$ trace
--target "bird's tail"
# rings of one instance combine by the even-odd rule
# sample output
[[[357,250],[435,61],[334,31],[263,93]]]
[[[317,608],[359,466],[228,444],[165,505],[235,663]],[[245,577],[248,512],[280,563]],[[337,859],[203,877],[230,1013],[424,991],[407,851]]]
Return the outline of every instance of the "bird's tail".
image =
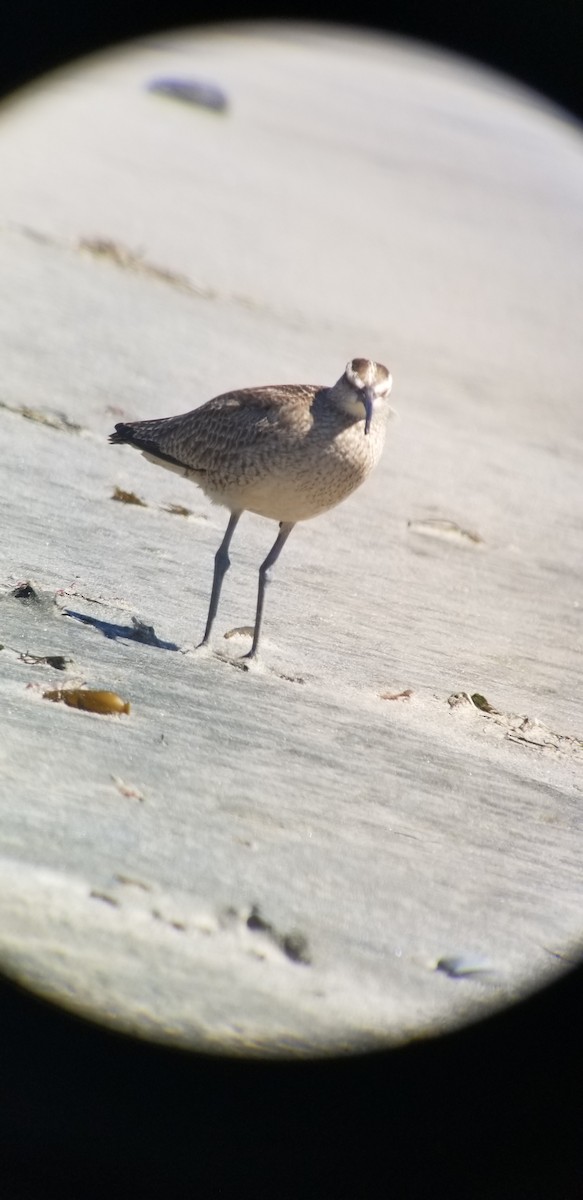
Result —
[[[115,430],[109,437],[109,442],[114,444],[119,443],[124,443],[133,444],[135,439],[134,423],[116,423]]]
[[[163,435],[168,429],[168,420],[163,418],[150,421],[139,421],[116,424],[114,433],[109,436],[109,442],[115,444],[128,444],[162,465],[184,469],[186,465],[178,459],[165,448]]]

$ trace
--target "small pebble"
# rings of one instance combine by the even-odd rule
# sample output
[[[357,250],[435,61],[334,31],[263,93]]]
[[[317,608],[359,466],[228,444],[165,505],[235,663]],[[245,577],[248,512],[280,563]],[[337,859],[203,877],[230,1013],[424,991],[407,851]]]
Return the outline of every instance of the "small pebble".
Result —
[[[435,969],[443,972],[452,978],[464,978],[468,977],[490,975],[493,969],[487,961],[478,956],[461,955],[440,958],[436,964]]]
[[[217,85],[199,80],[174,77],[154,80],[148,84],[148,91],[168,96],[196,106],[201,106],[219,112],[225,112],[228,106],[226,95]]]
[[[39,598],[33,587],[28,581],[19,585],[13,590],[12,595],[17,598],[27,602],[39,602]]]

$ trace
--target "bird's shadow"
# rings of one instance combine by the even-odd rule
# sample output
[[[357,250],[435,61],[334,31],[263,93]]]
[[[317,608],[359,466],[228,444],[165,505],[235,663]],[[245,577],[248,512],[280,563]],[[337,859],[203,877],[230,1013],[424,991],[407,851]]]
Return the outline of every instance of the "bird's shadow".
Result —
[[[68,609],[63,609],[63,615],[91,626],[111,640],[125,639],[134,641],[157,648],[172,651],[177,651],[181,648],[175,643],[161,640],[156,635],[152,626],[148,626],[139,621],[134,621],[133,625],[120,625],[105,621],[92,616]]]

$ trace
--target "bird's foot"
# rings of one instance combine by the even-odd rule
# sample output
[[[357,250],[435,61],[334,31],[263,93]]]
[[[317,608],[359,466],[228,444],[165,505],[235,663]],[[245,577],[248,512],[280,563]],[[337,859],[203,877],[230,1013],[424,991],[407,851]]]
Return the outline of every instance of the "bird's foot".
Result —
[[[263,665],[259,659],[256,651],[249,651],[248,653],[236,659],[230,660],[232,665],[244,671],[256,671],[260,672],[264,670]]]
[[[206,657],[210,657],[211,653],[211,648],[208,641],[203,641],[197,644],[187,644],[181,648],[181,652],[186,655],[199,658]]]

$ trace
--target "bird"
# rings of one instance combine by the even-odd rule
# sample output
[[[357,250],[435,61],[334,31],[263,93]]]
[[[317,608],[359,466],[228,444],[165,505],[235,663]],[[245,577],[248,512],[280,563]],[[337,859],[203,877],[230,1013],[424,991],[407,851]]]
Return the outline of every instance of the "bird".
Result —
[[[243,658],[251,661],[258,658],[266,588],[273,568],[295,524],[322,514],[348,497],[366,479],[381,457],[390,410],[387,400],[392,388],[392,374],[386,366],[365,358],[353,358],[333,387],[285,384],[245,388],[218,395],[189,412],[176,416],[117,423],[108,441],[114,444],[126,444],[140,451],[147,460],[195,481],[211,501],[230,510],[226,531],[215,556],[212,587],[205,630],[199,647],[208,646],[219,603],[223,581],[230,564],[229,548],[242,513],[246,510],[279,523],[278,536],[260,567],[255,620],[251,650]]]

